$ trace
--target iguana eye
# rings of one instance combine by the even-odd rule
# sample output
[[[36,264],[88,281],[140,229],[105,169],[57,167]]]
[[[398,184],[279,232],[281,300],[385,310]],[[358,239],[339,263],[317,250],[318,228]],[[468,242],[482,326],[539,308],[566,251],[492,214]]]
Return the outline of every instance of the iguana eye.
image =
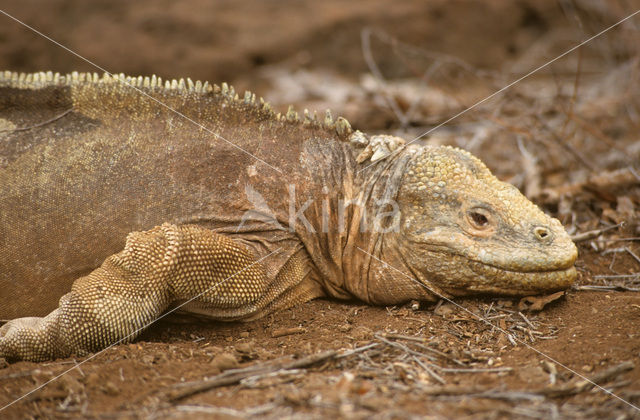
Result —
[[[466,215],[469,223],[474,229],[481,230],[485,230],[491,226],[491,217],[489,212],[485,209],[476,207],[471,209],[467,211]]]
[[[476,226],[477,227],[483,227],[487,225],[488,224],[488,220],[485,215],[481,214],[477,212],[470,212],[470,216],[473,222]]]

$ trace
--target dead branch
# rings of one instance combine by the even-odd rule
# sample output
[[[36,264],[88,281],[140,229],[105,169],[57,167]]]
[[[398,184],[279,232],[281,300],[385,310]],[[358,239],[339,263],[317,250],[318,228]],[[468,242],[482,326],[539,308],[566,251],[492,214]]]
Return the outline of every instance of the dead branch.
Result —
[[[570,135],[564,136],[557,134],[555,130],[546,123],[546,122],[536,115],[535,118],[541,126],[546,130],[556,143],[568,152],[576,161],[580,163],[592,172],[598,172],[599,170],[584,154],[573,146],[569,140],[575,136],[575,130]]]
[[[274,338],[297,334],[302,334],[307,332],[308,331],[304,328],[300,327],[295,327],[291,328],[287,328],[277,329],[272,332],[271,337]]]
[[[497,368],[440,368],[439,370],[443,372],[450,373],[496,373],[509,372],[514,370],[510,367],[499,367]]]
[[[505,391],[493,389],[488,390],[475,387],[447,386],[443,386],[441,387],[436,387],[423,389],[423,392],[428,395],[435,396],[460,396],[466,398],[478,398],[499,399],[509,401],[518,401],[522,400],[539,401],[543,399],[544,397],[533,392],[521,391]]]
[[[491,390],[475,394],[471,394],[470,397],[479,398],[496,399],[514,402],[519,401],[525,400],[530,401],[540,401],[544,399],[544,397],[534,393],[525,391],[510,391]]]
[[[581,378],[564,385],[559,385],[535,391],[538,394],[554,398],[574,395],[591,389],[596,385],[600,385],[608,382],[622,374],[634,368],[634,363],[630,361],[626,361],[597,373],[590,378],[586,379]]]
[[[424,388],[420,391],[426,395],[435,396],[451,396],[464,395],[464,396],[486,392],[486,390],[478,387],[456,386],[438,386],[436,387],[432,387]]]
[[[636,288],[620,285],[582,285],[578,286],[574,286],[573,289],[578,290],[603,291],[621,291],[640,292],[640,288]]]
[[[428,359],[432,360],[432,357],[424,353],[418,352],[409,348],[406,345],[388,340],[381,335],[375,334],[374,337],[379,340],[391,347],[394,347],[414,356],[425,357]]]
[[[346,351],[336,356],[335,355],[335,359],[340,359],[348,357],[379,346],[381,344],[379,343],[372,343],[358,348]]]
[[[292,360],[288,357],[253,365],[245,368],[237,369],[231,369],[219,375],[202,380],[176,384],[163,393],[163,398],[167,400],[174,401],[221,386],[225,386],[240,383],[241,380],[254,376],[266,374],[283,370],[289,370],[302,368],[306,367],[335,358],[339,353],[335,350],[330,350],[304,357],[296,360]]]
[[[539,400],[544,397],[556,398],[573,395],[590,390],[595,384],[600,385],[609,382],[624,373],[634,368],[634,364],[630,361],[626,361],[597,373],[590,378],[586,379],[579,379],[564,385],[558,385],[531,391],[508,391],[489,389],[489,390],[476,387],[442,386],[427,388],[423,388],[422,392],[427,395],[438,396],[459,396],[479,398],[483,398],[500,399],[512,401],[525,399],[530,400]]]
[[[522,160],[524,176],[524,188],[525,196],[530,197],[538,197],[541,192],[542,179],[538,162],[535,156],[525,148],[521,136],[517,136],[517,144],[523,158]]]
[[[593,239],[599,236],[603,233],[616,228],[624,226],[624,222],[618,224],[602,228],[576,234],[571,236],[571,239],[575,242],[579,242],[588,240]]]
[[[547,188],[543,189],[541,198],[544,203],[556,203],[564,196],[572,197],[584,191],[589,191],[611,195],[610,191],[613,189],[623,189],[640,183],[640,179],[636,175],[631,167],[610,171],[605,171],[591,176],[585,181],[553,188]]]
[[[627,150],[620,146],[612,139],[607,135],[600,130],[596,125],[586,120],[575,114],[571,114],[570,116],[572,120],[578,124],[582,129],[586,131],[594,137],[599,140],[605,143],[610,147],[626,154]]]
[[[633,274],[622,274],[602,275],[595,275],[594,278],[597,279],[636,279],[640,278],[640,273],[635,273]]]
[[[440,376],[436,373],[428,366],[417,357],[416,356],[412,356],[413,360],[419,365],[420,365],[426,373],[438,382],[443,385],[447,382]]]
[[[519,311],[517,313],[526,323],[531,329],[535,331],[536,329],[536,328],[523,313]]]
[[[626,247],[623,249],[629,254],[639,263],[640,263],[640,257],[633,252],[630,248]]]
[[[546,305],[559,299],[566,295],[564,291],[560,291],[550,295],[542,296],[530,296],[524,297],[519,301],[518,306],[518,311],[541,311]]]
[[[397,101],[389,94],[384,90],[385,79],[376,63],[371,50],[371,28],[364,28],[361,32],[361,44],[363,57],[370,71],[373,75],[380,89],[381,95],[391,110],[393,111],[401,126],[406,127],[408,122],[407,117],[402,111],[398,105]]]
[[[424,338],[420,337],[410,336],[400,334],[386,333],[379,333],[380,336],[390,339],[403,340],[412,342],[415,346],[432,353],[442,357],[461,366],[465,366],[466,365],[462,362],[445,353],[422,344],[428,341]]]

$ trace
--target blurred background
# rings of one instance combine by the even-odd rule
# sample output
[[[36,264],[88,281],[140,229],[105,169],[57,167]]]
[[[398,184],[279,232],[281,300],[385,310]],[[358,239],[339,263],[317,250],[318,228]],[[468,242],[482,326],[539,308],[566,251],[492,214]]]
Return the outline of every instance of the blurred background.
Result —
[[[543,336],[535,345],[585,374],[614,362],[638,359],[640,314],[637,293],[640,288],[640,13],[563,57],[555,58],[640,9],[640,0],[469,0],[393,1],[285,0],[247,1],[3,0],[0,9],[110,72],[233,83],[237,91],[251,90],[284,112],[290,104],[322,113],[328,108],[362,131],[391,133],[426,143],[461,146],[481,158],[498,177],[514,184],[547,212],[560,219],[579,245],[578,284],[563,304],[530,318]],[[175,378],[193,377],[212,363],[204,356],[240,342],[254,353],[233,350],[242,361],[334,347],[371,340],[374,332],[393,327],[402,333],[430,335],[429,345],[483,368],[504,362],[522,369],[510,377],[485,375],[450,377],[453,383],[494,384],[498,390],[509,380],[513,389],[548,384],[551,370],[542,371],[539,355],[510,348],[504,337],[455,308],[415,315],[406,308],[355,308],[340,303],[325,311],[328,302],[314,302],[278,316],[274,325],[311,325],[305,339],[277,340],[270,335],[272,318],[248,325],[159,328],[134,345],[121,347],[83,369],[97,373],[86,381],[95,412],[106,411],[127,400],[134,411],[119,411],[125,417],[140,410],[138,394],[151,383],[160,388],[164,382],[156,372],[174,372]],[[306,378],[297,390],[281,386],[242,394],[244,399],[235,401],[235,387],[206,397],[218,405],[252,406],[256,399],[332,416],[358,408],[365,418],[376,410],[392,415],[400,399],[417,412],[438,409],[448,418],[484,412],[487,418],[519,417],[632,418],[638,412],[602,393],[585,393],[574,405],[513,399],[499,408],[493,400],[470,399],[443,405],[414,391],[427,382],[421,367],[388,349],[375,372],[364,359],[350,366],[357,379],[336,379],[343,369]],[[0,14],[0,71],[103,72],[5,15]],[[497,310],[502,327],[534,343],[534,336],[508,300],[468,300],[463,303],[486,316]],[[124,384],[115,374],[107,376],[109,357],[132,360],[119,371],[144,383],[119,394]],[[630,401],[640,401],[638,367],[630,380],[617,387]],[[30,415],[46,417],[61,410],[57,404],[32,405]],[[18,384],[9,374],[6,389],[26,390],[40,380],[27,378]],[[575,292],[595,287],[608,294]],[[369,395],[369,406],[358,405],[363,394]],[[319,395],[331,403],[312,405]],[[496,95],[490,96],[526,75],[524,79]],[[460,325],[471,326],[471,331],[454,332]],[[571,377],[566,373],[558,375],[560,383]],[[192,360],[195,348],[201,363]]]

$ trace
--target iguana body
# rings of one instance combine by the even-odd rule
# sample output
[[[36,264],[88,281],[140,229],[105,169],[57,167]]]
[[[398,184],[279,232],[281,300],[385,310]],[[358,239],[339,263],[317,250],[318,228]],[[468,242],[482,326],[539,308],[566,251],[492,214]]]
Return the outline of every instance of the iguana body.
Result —
[[[0,328],[0,355],[13,359],[39,360],[100,349],[121,339],[134,339],[139,329],[173,305],[219,320],[249,319],[320,296],[353,297],[375,304],[394,304],[412,299],[431,300],[436,297],[487,292],[520,295],[567,288],[575,278],[576,249],[559,222],[546,216],[513,187],[495,179],[481,162],[463,150],[439,147],[405,147],[380,155],[381,146],[398,147],[397,138],[375,138],[383,144],[374,151],[362,148],[369,138],[351,130],[345,120],[298,118],[293,111],[282,117],[249,93],[239,100],[232,90],[180,81],[163,85],[158,79],[45,74],[23,75],[7,72],[0,75],[0,319],[49,315],[45,318],[19,318]],[[372,155],[376,163],[361,160]]]

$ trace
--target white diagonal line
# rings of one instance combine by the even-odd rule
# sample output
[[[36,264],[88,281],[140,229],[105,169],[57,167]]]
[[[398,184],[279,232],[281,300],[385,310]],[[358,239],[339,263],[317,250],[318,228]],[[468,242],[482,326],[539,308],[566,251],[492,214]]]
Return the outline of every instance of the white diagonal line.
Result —
[[[632,18],[640,12],[638,9],[637,11],[606,28],[582,42],[549,61],[541,65],[495,92],[485,98],[480,100],[439,124],[424,132],[405,144],[405,147],[445,125],[455,119],[496,96],[537,72],[581,47],[602,35],[617,26]],[[371,163],[358,171],[358,172],[366,169],[376,163]]]
[[[172,313],[201,296],[213,290],[227,281],[270,256],[280,251],[282,248],[280,247],[250,264],[226,278],[208,288],[207,289],[156,318],[122,338],[111,344],[107,347],[93,354],[79,363],[61,373],[0,408],[0,412],[31,394],[35,392],[64,375],[96,357],[115,346],[134,336],[141,331],[147,328],[154,323]]]
[[[515,340],[547,359],[559,365],[577,376],[593,385],[602,391],[616,398],[640,412],[640,407],[633,404],[594,382],[548,355],[516,337],[512,335],[507,331],[484,318],[450,299],[428,288],[418,280],[389,264],[365,250],[359,247],[356,248],[383,264],[387,267],[396,271],[410,280],[425,288],[431,293],[461,309],[473,316],[475,318],[500,331],[506,335],[511,337]]]
[[[143,91],[137,87],[118,77],[116,79],[122,83],[134,89],[146,97],[154,101],[165,108],[187,120],[195,125],[211,134],[217,138],[224,141],[239,150],[245,153],[274,170],[282,174],[285,174],[282,170],[270,164],[263,160],[219,134],[214,132],[181,112],[173,108]],[[107,74],[115,78],[114,75],[102,67],[46,35],[4,11],[5,10],[0,9],[0,13],[1,13],[20,24],[81,59]]]

